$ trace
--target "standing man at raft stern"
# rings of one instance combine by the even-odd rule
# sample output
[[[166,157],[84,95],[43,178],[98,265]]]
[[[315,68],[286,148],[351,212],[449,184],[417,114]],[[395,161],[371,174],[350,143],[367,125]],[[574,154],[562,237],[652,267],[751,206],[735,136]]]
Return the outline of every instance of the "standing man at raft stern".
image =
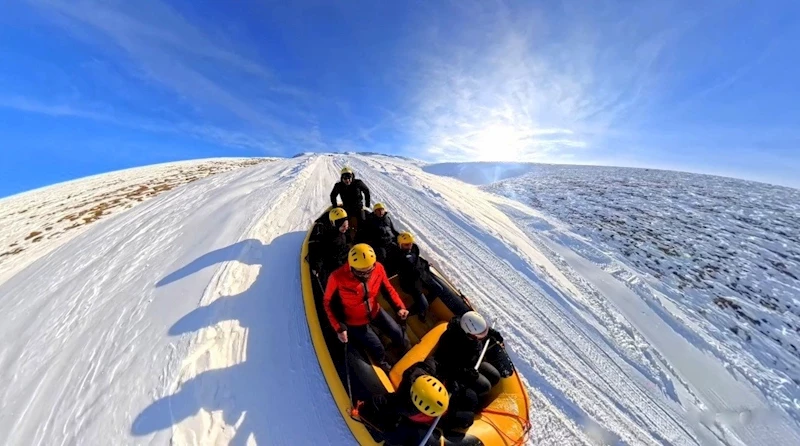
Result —
[[[331,325],[341,342],[346,343],[351,337],[366,349],[368,353],[388,375],[392,365],[387,362],[385,350],[379,336],[374,332],[375,327],[392,340],[393,346],[398,347],[405,353],[410,347],[410,343],[404,332],[389,314],[383,309],[378,301],[378,294],[383,293],[394,308],[400,319],[405,320],[408,314],[403,302],[389,281],[382,264],[376,260],[375,252],[369,245],[361,243],[354,246],[348,254],[348,263],[335,270],[329,277],[323,298],[323,305]],[[339,320],[330,305],[335,293],[337,294],[343,308],[344,321]]]
[[[333,208],[338,207],[337,200],[337,196],[341,196],[342,206],[349,216],[349,222],[352,229],[357,232],[359,225],[364,222],[365,218],[364,206],[369,207],[371,198],[369,189],[362,180],[356,178],[353,170],[348,167],[344,167],[340,173],[340,181],[335,184],[330,194],[331,204]]]

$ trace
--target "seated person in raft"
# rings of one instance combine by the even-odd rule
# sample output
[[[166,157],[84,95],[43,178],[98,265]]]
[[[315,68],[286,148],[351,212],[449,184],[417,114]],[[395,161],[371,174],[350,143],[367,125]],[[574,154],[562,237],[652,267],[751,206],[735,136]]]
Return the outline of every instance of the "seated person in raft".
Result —
[[[425,319],[430,299],[423,293],[423,286],[431,290],[433,295],[440,295],[445,291],[442,287],[432,276],[429,263],[420,256],[420,249],[414,240],[414,236],[409,231],[403,231],[397,237],[397,245],[399,249],[392,251],[390,255],[391,264],[395,267],[399,278],[401,289],[413,297],[415,303],[410,313],[415,314],[421,319]]]
[[[500,381],[501,375],[495,366],[488,362],[485,356],[476,372],[475,366],[482,352],[486,342],[493,342],[504,348],[503,339],[499,332],[489,326],[485,319],[477,311],[469,311],[460,316],[453,317],[432,352],[432,356],[439,365],[438,370],[439,374],[445,382],[457,381],[472,388],[476,393],[483,408],[491,389]]]
[[[321,285],[324,288],[330,273],[347,262],[347,256],[353,241],[349,229],[348,215],[343,208],[332,208],[328,214],[329,225],[321,222],[316,223],[312,231],[308,244],[309,262],[312,273],[320,279]]]
[[[399,234],[395,227],[392,219],[383,203],[376,203],[373,208],[373,212],[367,215],[363,229],[359,231],[359,237],[365,242],[371,245],[376,253],[379,262],[383,263],[388,271],[393,271],[393,266],[387,264],[387,257],[389,253],[397,250],[396,238]]]
[[[425,435],[428,429],[437,417],[441,417],[436,427],[444,430],[455,429],[466,429],[473,424],[478,404],[477,394],[469,387],[454,383],[451,396],[437,376],[437,364],[431,357],[409,367],[403,374],[402,380],[395,392],[374,396],[366,402],[359,401],[351,414],[382,432],[388,445],[417,445]],[[431,437],[426,444],[431,446],[441,444]]]

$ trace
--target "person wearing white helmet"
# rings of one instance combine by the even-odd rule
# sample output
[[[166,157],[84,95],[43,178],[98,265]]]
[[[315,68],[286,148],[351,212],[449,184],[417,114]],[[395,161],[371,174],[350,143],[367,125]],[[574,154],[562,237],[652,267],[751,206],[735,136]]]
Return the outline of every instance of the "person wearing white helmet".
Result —
[[[470,387],[475,390],[481,400],[485,400],[491,390],[501,379],[501,375],[497,368],[484,358],[476,372],[474,368],[486,342],[491,342],[503,346],[503,339],[499,332],[491,328],[483,316],[475,311],[467,311],[463,315],[452,318],[434,350],[433,357],[439,365],[439,372],[444,381],[449,383],[456,382]]]

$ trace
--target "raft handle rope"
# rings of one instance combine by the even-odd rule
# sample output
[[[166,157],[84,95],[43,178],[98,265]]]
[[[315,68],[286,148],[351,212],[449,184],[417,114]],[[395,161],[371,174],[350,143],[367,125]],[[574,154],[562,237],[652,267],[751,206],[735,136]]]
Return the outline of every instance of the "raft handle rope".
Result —
[[[510,442],[510,446],[518,446],[524,444],[525,441],[532,427],[530,422],[525,420],[521,416],[508,412],[504,412],[487,409],[483,409],[482,413],[485,413],[511,417],[516,419],[520,423],[523,428],[523,433],[521,437],[515,440],[511,436],[507,434],[493,421],[487,418],[480,419],[493,427],[500,435]]]
[[[511,446],[519,446],[524,444],[532,427],[530,420],[526,420],[519,415],[512,413],[493,410],[486,408],[481,412],[487,413],[515,418],[523,428],[523,432],[520,438],[515,440],[508,435],[498,426],[494,422],[487,418],[481,418],[481,420],[493,427],[500,435],[511,442]],[[519,376],[517,373],[516,377],[520,386],[523,386]],[[526,403],[527,407],[527,397],[525,397]]]

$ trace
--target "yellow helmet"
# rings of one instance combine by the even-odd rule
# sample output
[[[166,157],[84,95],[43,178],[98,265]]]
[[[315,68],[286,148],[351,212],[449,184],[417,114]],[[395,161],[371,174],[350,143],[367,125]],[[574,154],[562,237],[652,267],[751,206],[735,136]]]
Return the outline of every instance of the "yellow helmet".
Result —
[[[347,218],[347,214],[345,210],[337,207],[338,208],[334,208],[329,211],[329,219],[331,223],[344,218]]]
[[[385,210],[385,207],[383,203],[376,203],[373,207],[373,211],[381,209]]]
[[[399,245],[405,244],[409,244],[414,243],[414,238],[413,236],[410,232],[406,231],[402,231],[397,237],[397,241]]]
[[[349,167],[346,166],[342,168],[340,172],[340,175],[347,173],[352,174],[354,173],[352,169]]]
[[[365,270],[373,267],[376,262],[376,256],[372,247],[365,243],[360,243],[353,246],[350,250],[348,256],[348,262],[351,267],[360,270]]]
[[[437,417],[441,415],[448,409],[449,403],[449,396],[444,386],[439,380],[432,376],[428,375],[422,375],[415,380],[411,387],[411,395],[412,401],[419,411],[431,417]]]

